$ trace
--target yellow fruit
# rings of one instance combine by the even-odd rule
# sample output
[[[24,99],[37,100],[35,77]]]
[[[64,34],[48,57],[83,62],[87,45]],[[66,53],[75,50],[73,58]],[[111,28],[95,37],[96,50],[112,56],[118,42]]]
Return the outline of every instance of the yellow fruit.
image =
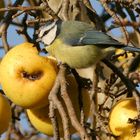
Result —
[[[39,131],[48,135],[51,136],[53,135],[53,127],[51,121],[49,117],[49,106],[46,106],[46,107],[38,109],[27,109],[27,113],[30,121],[35,128]],[[75,77],[69,76],[67,77],[68,85],[68,92],[72,102],[74,108],[77,116],[80,121],[80,113],[78,97],[78,89],[77,84],[74,78]],[[90,101],[89,94],[85,88],[82,92],[83,98],[83,104],[84,108],[83,108],[85,115],[86,119],[88,118],[90,109]],[[63,128],[61,119],[59,114],[57,111],[56,115],[58,120],[59,126],[60,135],[62,136],[63,134]],[[70,128],[71,133],[74,133],[75,131],[73,127],[71,125]],[[64,104],[63,100],[59,97],[60,101]],[[66,107],[65,110],[66,112]]]
[[[57,72],[57,66],[52,59],[44,57],[39,55],[37,50],[34,44],[33,44],[26,42],[12,48],[4,57],[1,62],[0,69],[0,76],[2,88],[4,91],[7,97],[16,104],[21,106],[25,108],[36,108],[44,106],[48,104],[48,95],[53,85],[56,78]]]
[[[121,56],[118,57],[118,61],[120,62],[124,62],[125,63],[121,66],[124,68],[128,68],[129,66],[126,60],[128,58],[132,58],[133,57],[133,53],[129,52],[127,52],[127,58],[125,55]],[[115,51],[116,55],[121,54],[125,51],[121,49],[116,49],[116,53]]]
[[[121,49],[116,49],[116,53],[117,55],[123,53],[125,51]],[[126,58],[124,54],[123,56],[119,56],[118,59],[120,61],[124,61]],[[127,57],[132,57],[133,55],[133,53],[129,52],[127,52]]]
[[[135,137],[132,133],[132,129],[130,132],[130,130],[125,133],[119,137],[118,138],[117,140],[140,140],[140,130],[139,128]]]
[[[122,100],[117,103],[116,104],[112,109],[109,117],[109,125],[110,129],[114,135],[123,137],[123,136],[127,134],[132,135],[132,130],[134,129],[134,125],[132,123],[128,123],[129,118],[134,119],[138,114],[136,106],[136,100],[135,102],[134,98],[127,98]]]
[[[0,93],[0,135],[5,132],[8,128],[9,124],[11,120],[11,108],[9,103],[7,99]]]

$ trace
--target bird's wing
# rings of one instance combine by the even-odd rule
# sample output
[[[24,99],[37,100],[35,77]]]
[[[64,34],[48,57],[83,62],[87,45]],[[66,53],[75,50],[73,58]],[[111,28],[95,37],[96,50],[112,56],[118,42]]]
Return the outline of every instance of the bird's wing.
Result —
[[[70,36],[67,38],[67,42],[69,39],[69,44],[71,44],[73,46],[79,46],[94,45],[98,45],[98,47],[106,48],[112,46],[114,46],[116,48],[121,48],[125,50],[126,51],[135,52],[139,52],[140,54],[140,48],[130,47],[132,46],[127,46],[123,44],[122,44],[116,40],[114,39],[110,36],[102,32],[101,32],[94,30],[90,30],[85,32],[83,33],[85,34],[82,33],[74,37],[74,38]]]
[[[132,46],[127,46],[123,44],[122,44],[116,40],[114,39],[110,36],[102,32],[101,32],[94,30],[90,30],[86,32],[85,32],[84,36],[80,38],[78,43],[76,44],[83,45],[81,44],[86,45],[90,45],[95,44],[93,45],[98,45],[98,47],[108,47],[113,46],[117,48],[121,48],[125,50],[126,51],[135,52],[139,52],[140,54],[140,48],[130,47]]]
[[[72,46],[87,45],[97,45],[107,47],[113,45],[113,46],[117,46],[119,47],[123,45],[117,41],[110,36],[103,32],[98,31],[91,25],[83,22],[75,21],[66,21],[68,22],[63,22],[61,28],[61,32],[59,36],[64,42]]]
[[[117,47],[122,46],[122,44],[118,42],[118,41],[114,39],[110,36],[102,32],[94,30],[90,30],[86,32],[83,34],[85,35],[80,38],[78,43],[81,44],[86,45],[86,44],[90,45],[94,44],[99,45],[104,45],[109,46],[113,45],[114,46],[119,46]]]
[[[93,26],[89,24],[77,21],[66,21],[65,23],[64,21],[61,27],[61,31],[58,37],[60,39],[64,41],[62,42],[66,42],[65,43],[74,47],[79,46],[94,45],[98,45],[98,47],[104,47],[104,48],[108,47],[113,46],[117,48],[122,48],[127,51],[138,52],[140,52],[140,48],[137,48],[124,45],[119,42],[111,37],[112,36],[107,35],[106,33],[95,30]]]

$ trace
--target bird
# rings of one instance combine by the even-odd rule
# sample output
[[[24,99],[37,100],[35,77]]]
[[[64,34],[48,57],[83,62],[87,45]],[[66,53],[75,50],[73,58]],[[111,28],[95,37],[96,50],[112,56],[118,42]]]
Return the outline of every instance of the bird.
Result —
[[[96,30],[91,24],[84,22],[80,21],[68,20],[70,21],[52,20],[54,21],[49,21],[45,23],[45,25],[40,27],[38,35],[38,40],[39,40],[44,44],[45,48],[45,49],[49,54],[53,56],[60,62],[67,65],[72,68],[86,68],[88,67],[96,64],[103,59],[110,53],[115,51],[116,48],[120,48],[125,50],[126,51],[136,52],[140,53],[140,48],[133,47],[129,46],[127,46],[119,42],[104,32]]]

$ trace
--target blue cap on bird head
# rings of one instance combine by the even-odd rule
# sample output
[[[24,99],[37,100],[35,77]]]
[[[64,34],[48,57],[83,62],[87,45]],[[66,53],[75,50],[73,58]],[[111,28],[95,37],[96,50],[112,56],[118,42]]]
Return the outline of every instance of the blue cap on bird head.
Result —
[[[40,41],[44,43],[44,44],[48,46],[49,45],[52,43],[53,43],[53,42],[57,36],[59,32],[58,25],[58,23],[60,23],[58,20],[52,21],[53,20],[49,21],[44,25],[46,26],[44,26],[39,29],[39,33],[38,36]]]

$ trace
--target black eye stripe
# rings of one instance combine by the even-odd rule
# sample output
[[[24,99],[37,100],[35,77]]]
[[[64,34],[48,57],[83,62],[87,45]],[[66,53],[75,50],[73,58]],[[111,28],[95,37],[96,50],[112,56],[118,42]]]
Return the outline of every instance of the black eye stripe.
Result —
[[[55,26],[57,26],[55,23],[52,27],[45,31],[44,32],[42,36],[41,37],[41,38],[48,34]]]
[[[48,34],[54,27],[54,26],[49,29],[50,30],[45,31],[41,37],[41,38]]]
[[[53,42],[59,34],[60,32],[60,27],[62,22],[58,20],[56,21],[52,23],[52,21],[50,24],[50,22],[46,24],[46,26],[41,27],[38,33],[38,38],[39,36],[38,41],[39,41],[43,43],[48,46],[49,45],[53,43]]]

